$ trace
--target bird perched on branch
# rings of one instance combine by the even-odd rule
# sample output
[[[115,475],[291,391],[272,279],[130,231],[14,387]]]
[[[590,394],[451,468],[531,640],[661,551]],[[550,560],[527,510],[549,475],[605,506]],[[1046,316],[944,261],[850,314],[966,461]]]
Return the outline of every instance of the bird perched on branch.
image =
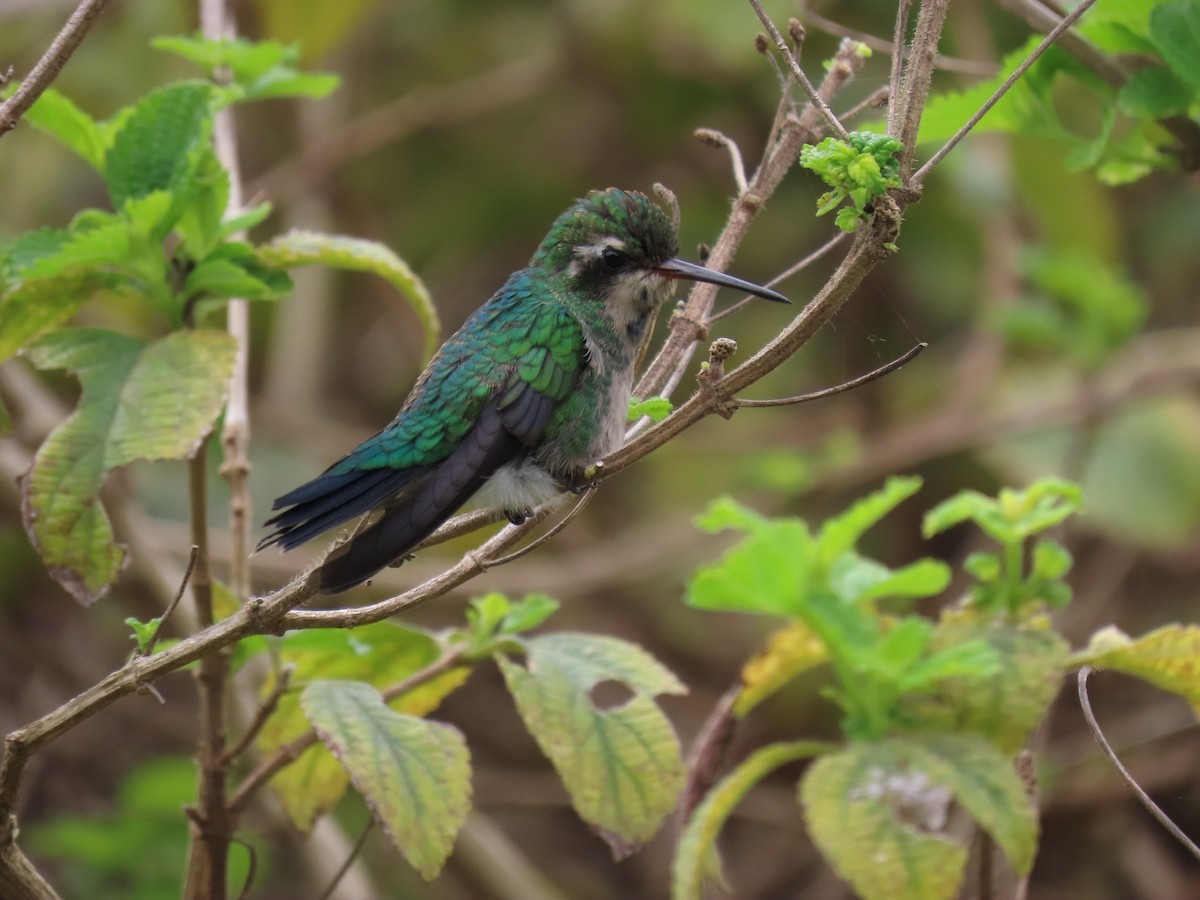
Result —
[[[668,217],[643,194],[611,188],[580,199],[558,217],[526,267],[518,271],[447,340],[423,372],[395,419],[313,480],[277,498],[267,525],[276,527],[257,547],[277,544],[287,551],[362,514],[379,510],[379,517],[330,554],[319,570],[319,587],[330,594],[361,584],[389,564],[397,563],[473,496],[480,506],[502,509],[512,523],[520,524],[532,509],[581,484],[585,470],[621,444],[625,432],[635,357],[653,314],[671,295],[674,281],[682,278],[731,287],[777,302],[789,302],[772,290],[678,259],[678,234]]]

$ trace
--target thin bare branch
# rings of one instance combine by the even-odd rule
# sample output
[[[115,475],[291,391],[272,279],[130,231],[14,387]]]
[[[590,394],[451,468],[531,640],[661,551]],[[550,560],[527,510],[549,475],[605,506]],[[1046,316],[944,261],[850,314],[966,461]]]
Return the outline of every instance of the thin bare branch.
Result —
[[[913,39],[903,72],[902,82],[899,91],[892,91],[889,121],[889,134],[901,141],[900,162],[900,179],[906,186],[911,184],[910,178],[920,122],[930,89],[937,50],[950,0],[925,0],[920,5]]]
[[[928,173],[971,131],[986,114],[1012,87],[1036,61],[1047,50],[1094,4],[1095,0],[1083,0],[1045,36],[1043,40],[978,110],[912,177],[909,182],[914,188],[919,189]]]
[[[1087,681],[1092,671],[1092,667],[1084,666],[1077,672],[1077,683],[1079,702],[1089,729],[1097,743],[1118,773],[1149,813],[1196,858],[1200,861],[1200,849],[1161,809],[1141,787],[1127,770],[1104,736],[1092,709],[1087,689]]]
[[[810,101],[820,112],[830,130],[843,140],[848,138],[848,133],[831,109],[826,101],[817,90],[804,72],[796,55],[758,0],[748,0],[782,56],[787,63],[792,75],[802,87]]]
[[[489,560],[487,564],[489,568],[493,568],[508,564],[526,555],[552,538],[561,531],[583,511],[592,500],[596,492],[596,487],[589,486],[565,517],[546,532],[527,545],[505,556],[493,560]]]
[[[362,850],[368,837],[373,829],[375,822],[374,818],[369,817],[359,837],[345,860],[326,887],[319,896],[318,900],[329,900],[333,895],[341,881],[347,873]]]
[[[891,90],[887,85],[879,88],[848,110],[841,114],[840,118],[844,121],[850,121],[869,109],[878,109],[887,104]]]
[[[705,128],[695,130],[695,136],[703,142],[718,149],[725,149],[730,156],[733,176],[738,195],[745,193],[748,188],[745,167],[740,149],[735,141],[717,130]]]
[[[896,17],[893,34],[889,80],[889,106],[887,122],[887,132],[891,135],[898,134],[900,107],[896,101],[902,89],[902,80],[906,55],[905,47],[907,38],[908,18],[911,8],[912,0],[898,0]]]
[[[290,688],[292,668],[284,666],[278,673],[271,691],[266,698],[257,707],[253,718],[235,745],[226,752],[222,760],[225,765],[232,764],[252,743],[277,707],[280,700]]]
[[[0,105],[0,137],[15,128],[19,120],[55,79],[102,11],[108,0],[83,0],[69,18],[50,46],[10,98]]]
[[[177,592],[163,613],[153,633],[145,645],[136,651],[137,655],[146,656],[152,655],[158,640],[163,629],[181,601],[193,572],[200,552],[199,546],[193,542],[189,553],[188,562]]]
[[[758,400],[735,398],[733,402],[738,408],[762,408],[794,405],[828,397],[854,389],[884,376],[902,367],[917,356],[929,346],[926,342],[921,342],[896,359],[876,369],[849,381],[822,390],[786,398]]]

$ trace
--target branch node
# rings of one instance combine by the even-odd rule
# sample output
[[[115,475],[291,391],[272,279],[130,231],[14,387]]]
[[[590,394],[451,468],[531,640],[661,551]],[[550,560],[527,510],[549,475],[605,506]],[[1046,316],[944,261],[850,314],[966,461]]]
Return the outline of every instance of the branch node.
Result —
[[[719,386],[725,375],[725,362],[737,352],[737,342],[729,338],[717,338],[710,347],[708,360],[702,365],[697,377],[701,390],[711,398],[713,411],[727,420],[731,418],[738,407],[738,403],[721,391]]]
[[[673,329],[678,329],[682,340],[686,343],[700,342],[708,337],[708,326],[706,322],[699,321],[686,315],[681,303],[672,314],[670,324]]]

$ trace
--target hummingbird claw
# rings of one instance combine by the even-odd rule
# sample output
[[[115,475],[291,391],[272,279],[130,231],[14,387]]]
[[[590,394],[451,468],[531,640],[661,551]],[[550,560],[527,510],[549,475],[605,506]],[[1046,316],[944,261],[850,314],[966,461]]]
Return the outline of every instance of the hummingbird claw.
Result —
[[[527,509],[516,511],[505,511],[505,515],[513,526],[519,526],[523,525],[531,514],[532,510]]]
[[[563,483],[565,489],[576,495],[582,494],[598,486],[604,469],[603,462],[598,460],[593,464],[580,472],[572,481]]]

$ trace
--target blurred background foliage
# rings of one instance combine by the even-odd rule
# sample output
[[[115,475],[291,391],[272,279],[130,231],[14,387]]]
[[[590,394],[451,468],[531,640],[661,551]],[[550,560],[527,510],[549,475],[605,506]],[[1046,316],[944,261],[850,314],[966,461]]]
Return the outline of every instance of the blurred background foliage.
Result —
[[[1076,645],[1109,621],[1132,633],[1195,617],[1200,597],[1200,193],[1195,176],[1165,170],[1115,188],[1073,168],[1069,146],[1043,137],[993,133],[970,138],[938,169],[905,223],[898,256],[877,270],[830,327],[755,390],[758,397],[792,395],[852,378],[927,340],[930,349],[900,372],[848,394],[802,407],[741,412],[731,423],[713,417],[604,487],[585,515],[544,549],[472,582],[470,591],[546,592],[565,602],[557,625],[638,640],[680,675],[692,694],[664,701],[686,743],[762,638],[761,622],[685,609],[679,602],[685,575],[728,543],[695,529],[691,519],[721,492],[765,512],[819,519],[895,471],[923,474],[927,488],[872,534],[871,554],[895,565],[927,552],[919,537],[920,512],[963,486],[987,492],[1051,473],[1083,481],[1089,508],[1064,538],[1076,556],[1075,595],[1062,626]],[[680,197],[684,256],[716,237],[733,192],[727,156],[692,138],[696,127],[717,128],[737,141],[753,166],[778,101],[778,78],[752,44],[759,23],[739,0],[407,0],[247,0],[233,5],[243,34],[301,43],[306,67],[339,73],[343,87],[324,102],[270,102],[237,111],[246,194],[276,205],[261,235],[301,226],[382,240],[426,279],[448,332],[526,260],[557,213],[591,187],[668,185]],[[254,307],[252,488],[260,521],[272,497],[312,475],[391,418],[421,368],[421,334],[409,310],[371,277],[302,271],[294,298]],[[618,865],[576,817],[489,668],[449,699],[443,714],[466,732],[477,766],[475,814],[443,879],[424,887],[375,833],[342,896],[646,898],[664,896],[669,837]],[[167,897],[183,858],[183,818],[159,830],[165,796],[177,807],[191,788],[191,771],[169,760],[193,740],[192,689],[179,676],[163,683],[167,706],[139,696],[92,720],[44,753],[25,794],[29,849],[77,896]],[[1200,872],[1140,810],[1094,750],[1069,695],[1042,729],[1044,835],[1029,898],[1200,897]],[[156,615],[162,602],[135,563],[109,599],[84,613],[44,574],[20,527],[15,488],[6,480],[0,495],[0,719],[5,732],[58,704],[118,665],[130,648],[123,617]],[[113,2],[55,84],[100,118],[162,82],[194,74],[183,61],[148,48],[153,35],[191,33],[198,23],[193,2]],[[1194,722],[1183,702],[1112,675],[1092,682],[1097,711],[1134,773],[1185,830],[1200,831]],[[847,896],[804,838],[787,778],[758,790],[741,808],[724,840],[725,860],[740,898]],[[0,241],[39,225],[64,226],[79,208],[106,203],[100,179],[51,140],[24,126],[0,141]],[[244,824],[260,855],[255,897],[307,896],[339,865],[366,813],[355,798],[305,844],[265,808]],[[770,201],[732,269],[765,282],[830,236],[832,222],[812,216],[824,184],[798,168]],[[113,490],[154,538],[152,550],[181,563],[188,547],[183,466],[136,465]],[[989,67],[1030,36],[1021,20],[990,4],[953,4],[942,51]],[[62,0],[0,0],[0,65],[27,71],[74,5]],[[735,758],[779,732],[830,734],[834,716],[805,683],[765,705],[738,734]],[[60,416],[54,398],[76,390],[65,378],[34,386],[22,363],[8,363],[0,390],[42,390],[41,416],[18,417],[5,454]],[[784,311],[759,304],[719,323],[712,334],[737,338],[743,359],[782,326]],[[816,11],[862,33],[890,35],[895,3],[814,4]],[[478,534],[387,573],[364,596],[417,582],[478,540]],[[265,591],[299,571],[311,555],[256,557],[256,583]],[[879,53],[835,106],[845,110],[886,83],[889,60]],[[1055,84],[1055,106],[1086,131],[1090,103],[1074,84]],[[780,286],[799,305],[816,291],[834,263],[825,260]],[[85,320],[151,332],[159,325],[123,309],[88,307]],[[421,611],[413,621],[434,626],[461,620],[466,592]],[[814,72],[838,40],[809,21],[803,59]],[[955,563],[977,547],[954,531],[935,540],[932,551]],[[214,478],[212,509],[218,565],[226,516],[222,484]],[[979,79],[941,70],[934,91],[962,90]],[[765,2],[778,22],[798,13],[792,2]]]

